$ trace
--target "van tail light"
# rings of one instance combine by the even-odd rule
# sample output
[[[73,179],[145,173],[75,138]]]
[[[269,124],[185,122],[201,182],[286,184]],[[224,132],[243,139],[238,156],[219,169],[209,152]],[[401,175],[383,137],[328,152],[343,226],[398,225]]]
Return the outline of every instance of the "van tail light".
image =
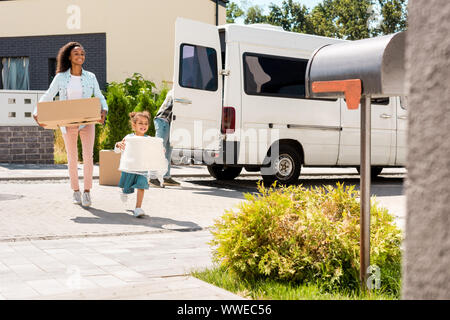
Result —
[[[223,107],[222,112],[222,123],[221,130],[222,134],[233,133],[235,132],[235,108],[233,107]]]

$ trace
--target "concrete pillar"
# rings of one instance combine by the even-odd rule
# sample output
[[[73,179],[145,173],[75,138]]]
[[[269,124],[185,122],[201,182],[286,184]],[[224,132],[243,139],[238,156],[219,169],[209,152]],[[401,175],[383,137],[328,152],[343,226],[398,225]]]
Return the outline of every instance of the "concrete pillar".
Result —
[[[406,185],[407,205],[405,252],[403,266],[402,299],[450,299],[450,36],[450,1],[446,0],[425,1],[421,0],[409,0],[409,12],[406,56],[407,84],[409,89],[408,106],[409,110],[408,157],[408,177]]]

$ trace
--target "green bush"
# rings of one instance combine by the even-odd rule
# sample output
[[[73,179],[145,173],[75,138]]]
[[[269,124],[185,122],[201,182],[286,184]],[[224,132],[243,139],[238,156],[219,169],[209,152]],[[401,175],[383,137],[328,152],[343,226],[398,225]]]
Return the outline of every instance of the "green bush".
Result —
[[[264,188],[258,185],[259,194],[245,194],[246,201],[240,203],[237,211],[227,211],[214,225],[212,229],[213,239],[210,244],[214,246],[213,257],[221,266],[246,278],[268,278],[274,280],[317,284],[321,289],[329,291],[344,290],[359,290],[359,245],[360,229],[359,225],[360,207],[354,188],[338,184],[336,188],[330,186],[308,189],[298,186]],[[394,223],[394,217],[372,199],[371,210],[371,264],[381,268],[381,289],[398,296],[400,288],[401,255],[400,246],[402,238],[401,232]]]
[[[108,114],[104,130],[106,130],[105,139],[101,145],[102,149],[113,149],[116,142],[122,140],[124,136],[131,132],[131,127],[129,121],[129,113],[132,109],[129,102],[130,99],[127,96],[123,84],[113,82],[107,86],[106,98],[108,107]]]
[[[149,124],[149,128],[147,134],[151,136],[155,136],[155,129],[154,125],[153,120],[157,112],[164,101],[168,91],[168,87],[164,85],[160,92],[158,93],[152,91],[155,87],[153,83],[146,81],[142,80],[133,82],[135,86],[140,86],[136,96],[131,102],[134,106],[133,111],[139,112],[144,111],[148,111],[151,116],[151,120]],[[139,78],[139,74],[135,74],[134,77]],[[129,79],[130,82],[133,81]],[[133,92],[135,91],[133,87]]]
[[[148,111],[153,119],[166,96],[168,89],[165,85],[159,93],[153,91],[156,87],[153,82],[144,79],[142,75],[138,73],[134,73],[132,77],[128,78],[122,83],[113,82],[108,87],[106,95],[109,110],[105,128],[106,139],[102,145],[102,149],[112,149],[117,141],[119,141],[126,135],[132,132],[131,126],[129,122],[129,113],[132,111]],[[150,121],[147,134],[151,136],[155,135],[154,121]]]

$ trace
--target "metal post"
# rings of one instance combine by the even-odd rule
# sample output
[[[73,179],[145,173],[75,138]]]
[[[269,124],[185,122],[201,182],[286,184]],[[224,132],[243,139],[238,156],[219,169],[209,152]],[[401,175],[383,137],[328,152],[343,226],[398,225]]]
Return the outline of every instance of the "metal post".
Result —
[[[364,291],[366,288],[367,274],[367,270],[370,265],[370,202],[371,170],[371,96],[363,96],[361,100],[361,124],[360,128],[361,142],[360,146],[361,150],[360,169],[360,276],[361,286]]]

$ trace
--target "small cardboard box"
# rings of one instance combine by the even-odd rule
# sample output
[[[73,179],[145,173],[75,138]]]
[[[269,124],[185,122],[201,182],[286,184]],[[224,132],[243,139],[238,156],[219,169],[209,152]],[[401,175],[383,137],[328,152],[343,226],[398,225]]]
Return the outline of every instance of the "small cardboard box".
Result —
[[[112,150],[101,150],[99,154],[99,184],[102,185],[114,186],[118,186],[119,181],[121,176],[121,171],[119,171],[119,167],[121,155],[120,153],[116,153]]]
[[[80,99],[46,102],[41,102],[37,104],[37,114],[38,120],[41,124],[45,124],[45,129],[55,129],[59,126],[70,126],[94,123],[97,123],[101,118],[101,106],[99,98],[88,98],[84,99]]]

